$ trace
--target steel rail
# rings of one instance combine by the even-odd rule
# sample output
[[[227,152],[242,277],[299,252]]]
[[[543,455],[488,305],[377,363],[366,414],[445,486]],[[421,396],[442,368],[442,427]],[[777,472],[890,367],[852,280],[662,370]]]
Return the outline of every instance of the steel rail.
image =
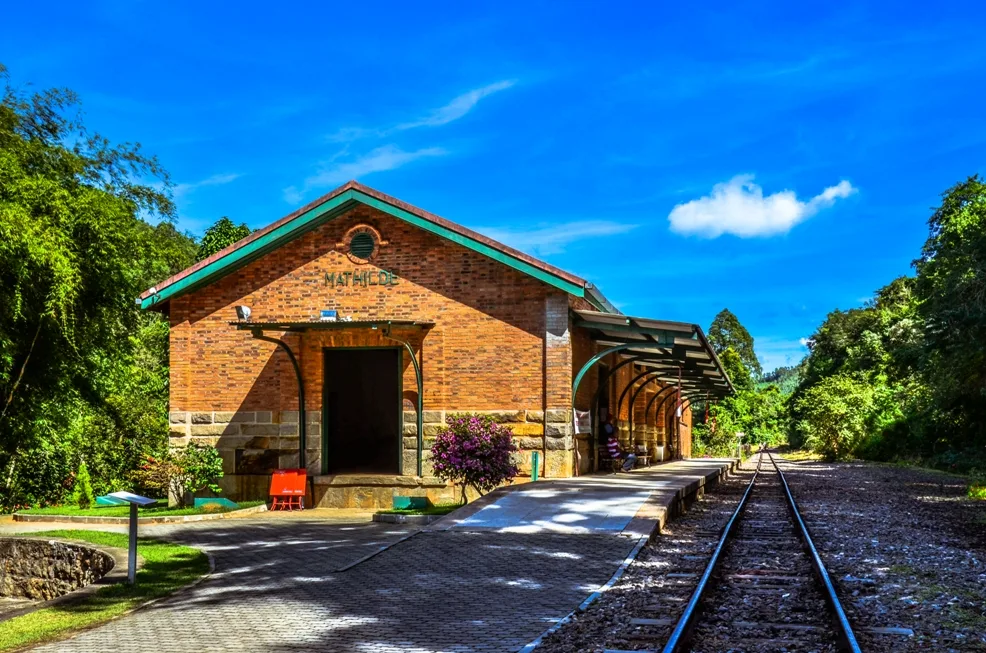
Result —
[[[723,554],[726,545],[744,509],[748,497],[759,475],[762,462],[762,456],[758,458],[757,468],[740,501],[726,525],[714,552],[701,577],[683,613],[664,648],[662,653],[676,653],[681,650],[686,640],[686,636],[691,628],[698,613],[698,606],[714,572]]]
[[[836,619],[842,647],[852,653],[862,653],[841,603],[838,598],[830,576],[811,538],[806,525],[802,518],[785,477],[770,452],[766,452],[779,476],[788,500],[788,504],[802,540],[808,550],[812,565],[820,581],[824,587],[825,598]]]

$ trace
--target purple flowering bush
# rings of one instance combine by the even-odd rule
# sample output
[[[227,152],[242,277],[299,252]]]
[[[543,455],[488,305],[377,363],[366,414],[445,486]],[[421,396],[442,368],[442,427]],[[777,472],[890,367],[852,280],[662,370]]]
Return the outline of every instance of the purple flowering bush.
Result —
[[[512,454],[518,450],[512,441],[512,432],[510,428],[497,423],[489,416],[473,415],[451,415],[446,418],[446,427],[438,434],[432,447],[432,463],[435,476],[447,482],[460,484],[462,488],[462,502],[466,503],[466,489],[470,486],[482,494],[517,476],[519,470],[514,463]]]

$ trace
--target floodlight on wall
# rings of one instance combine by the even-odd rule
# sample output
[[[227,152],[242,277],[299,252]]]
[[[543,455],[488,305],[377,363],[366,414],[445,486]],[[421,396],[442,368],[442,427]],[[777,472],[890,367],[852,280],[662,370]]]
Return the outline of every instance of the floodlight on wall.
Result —
[[[236,307],[236,311],[238,319],[242,320],[246,320],[250,317],[252,312],[249,306],[241,305]]]

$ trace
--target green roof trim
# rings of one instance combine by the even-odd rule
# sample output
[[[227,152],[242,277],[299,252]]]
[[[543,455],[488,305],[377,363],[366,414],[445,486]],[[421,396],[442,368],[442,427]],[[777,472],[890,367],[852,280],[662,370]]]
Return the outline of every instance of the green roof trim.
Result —
[[[396,218],[470,249],[577,297],[585,297],[600,310],[608,312],[611,306],[601,306],[595,292],[586,293],[586,288],[550,273],[498,249],[423,218],[355,189],[349,189],[301,214],[275,229],[167,286],[160,291],[140,300],[140,309],[147,309],[170,299],[200,288],[246,265],[328,221],[344,213],[357,204],[370,206]]]
[[[385,202],[356,191],[349,191],[360,195],[358,201],[434,234],[438,235],[502,263],[557,288],[581,298],[585,295],[585,288],[560,278],[495,248],[458,233]]]

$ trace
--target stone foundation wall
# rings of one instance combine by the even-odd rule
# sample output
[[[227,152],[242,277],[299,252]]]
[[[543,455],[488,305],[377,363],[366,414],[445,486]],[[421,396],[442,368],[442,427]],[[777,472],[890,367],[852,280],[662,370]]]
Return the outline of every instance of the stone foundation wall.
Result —
[[[522,476],[531,476],[532,452],[541,452],[540,473],[542,477],[555,478],[574,475],[574,440],[572,434],[571,411],[567,409],[552,410],[507,410],[461,411],[423,410],[423,476],[432,477],[430,453],[435,437],[445,426],[446,415],[471,414],[489,415],[497,422],[511,429],[514,436],[513,440],[518,449],[516,460]],[[416,475],[417,438],[416,411],[405,411],[404,415],[403,470],[405,475]]]
[[[46,601],[68,593],[102,578],[115,565],[112,557],[97,549],[56,541],[18,538],[0,538],[0,596],[23,598]]]
[[[223,470],[225,475],[268,475],[272,469],[297,467],[299,444],[299,411],[178,411],[170,413],[170,446],[179,447],[192,443],[216,447],[223,459]],[[307,411],[306,448],[307,467],[310,475],[321,473],[321,411]]]
[[[297,411],[272,411],[175,411],[170,413],[170,446],[181,447],[191,443],[216,447],[223,460],[224,478],[219,482],[225,496],[234,500],[265,499],[269,488],[269,475],[273,469],[298,466],[299,428]],[[540,476],[545,479],[572,476],[575,470],[575,441],[572,434],[571,411],[567,409],[546,410],[423,411],[423,453],[421,482],[429,489],[425,494],[437,502],[458,499],[458,490],[434,479],[430,459],[435,436],[444,428],[447,415],[463,413],[489,415],[512,430],[518,450],[516,457],[521,477],[531,477],[532,453],[540,452]],[[387,496],[401,493],[401,483],[387,489],[380,487],[367,491],[327,489],[329,498],[323,500],[316,488],[315,504],[342,507],[372,507],[363,495],[373,495],[377,504],[390,506]],[[417,428],[415,411],[405,411],[403,417],[403,451],[402,470],[405,477],[415,477],[417,473]],[[309,477],[321,476],[321,411],[307,411],[307,461]],[[356,484],[346,480],[343,486],[356,488]],[[583,452],[583,466],[588,456]]]

